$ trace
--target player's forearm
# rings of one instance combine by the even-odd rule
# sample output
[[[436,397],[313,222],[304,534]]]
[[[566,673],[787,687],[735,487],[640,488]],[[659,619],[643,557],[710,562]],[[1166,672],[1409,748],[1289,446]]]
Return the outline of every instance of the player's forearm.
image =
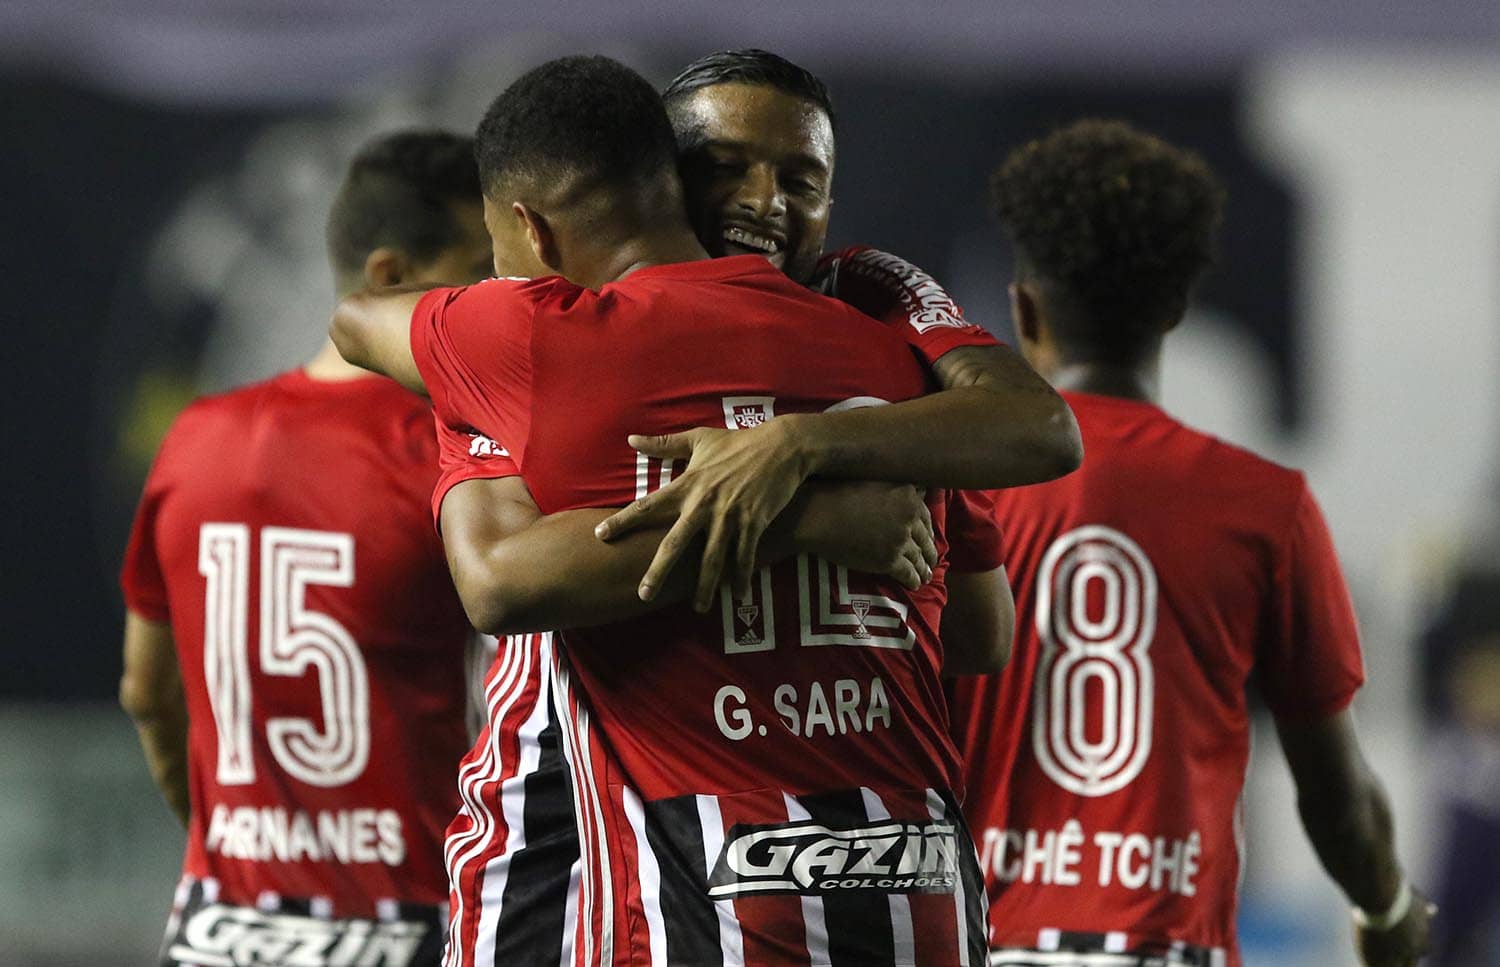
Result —
[[[812,475],[907,482],[928,486],[974,489],[1009,487],[1053,479],[1075,470],[1082,458],[1076,422],[1066,404],[1050,390],[1007,392],[974,384],[887,406],[869,407],[826,414],[782,416],[789,445],[797,449]]]
[[[989,572],[963,573],[950,572],[947,576],[948,600],[941,617],[941,639],[943,647],[943,672],[945,676],[989,674],[1000,672],[1008,662],[1013,644],[1015,618],[1014,605],[1005,570],[1000,568]]]
[[[584,627],[633,618],[686,598],[693,585],[692,573],[675,574],[652,603],[640,601],[636,590],[665,531],[644,530],[607,544],[594,537],[594,527],[611,513],[607,510],[584,509],[543,516],[524,529],[466,553],[449,552],[455,583],[471,621],[480,631],[500,635]]]
[[[1327,783],[1316,783],[1305,789],[1298,785],[1298,808],[1305,831],[1326,871],[1344,891],[1352,904],[1368,911],[1380,911],[1388,908],[1397,894],[1403,874],[1395,849],[1392,814],[1387,796],[1376,777],[1366,769],[1345,790],[1331,789]]]
[[[120,705],[134,721],[150,773],[175,814],[186,825],[189,817],[188,762],[188,713],[170,624],[164,620],[153,620],[127,608],[125,616],[123,667],[118,694]]]
[[[180,694],[172,695],[164,688],[154,692],[139,688],[136,683],[127,680],[122,685],[120,697],[122,706],[133,720],[150,774],[173,812],[186,827],[188,822],[190,807],[188,780],[188,717],[184,700]]]
[[[650,602],[640,600],[637,589],[667,528],[643,529],[606,544],[595,537],[593,528],[612,512],[606,509],[583,509],[540,517],[523,529],[468,550],[450,548],[450,566],[470,620],[479,630],[498,635],[593,626],[628,619],[686,600],[698,579],[692,568],[678,568]],[[806,486],[766,532],[757,552],[757,564],[766,566],[800,553],[817,553],[845,566],[869,567],[867,560],[855,560],[840,547],[850,543],[847,531],[855,523],[860,493],[847,485],[813,483]]]
[[[152,720],[136,720],[136,728],[151,776],[174,814],[186,829],[189,822],[190,802],[188,774],[187,721],[185,714],[179,719],[170,717]]]

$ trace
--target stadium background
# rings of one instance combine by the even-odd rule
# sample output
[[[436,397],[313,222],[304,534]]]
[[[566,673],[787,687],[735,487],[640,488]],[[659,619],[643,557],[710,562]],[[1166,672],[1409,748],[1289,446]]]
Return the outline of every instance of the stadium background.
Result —
[[[1360,610],[1371,681],[1356,704],[1368,750],[1396,800],[1402,852],[1423,883],[1433,882],[1446,856],[1445,808],[1463,798],[1500,813],[1495,740],[1474,737],[1473,695],[1498,723],[1500,676],[1482,662],[1459,703],[1444,685],[1456,638],[1500,637],[1494,616],[1500,458],[1500,5],[1451,2],[1396,7],[1341,0],[1298,11],[1227,0],[907,4],[826,0],[816,6],[617,3],[367,5],[349,1],[10,0],[0,11],[0,178],[6,201],[0,232],[12,392],[5,410],[4,660],[0,667],[0,962],[7,964],[148,963],[169,904],[182,840],[149,781],[126,717],[113,705],[122,607],[114,579],[133,505],[159,436],[186,399],[298,364],[320,341],[332,299],[321,228],[342,164],[367,135],[416,122],[470,129],[489,99],[524,68],[564,52],[609,52],[663,82],[684,62],[717,47],[763,45],[803,62],[829,81],[840,115],[833,244],[863,241],[903,254],[943,279],[975,318],[1005,336],[1006,253],[984,210],[984,177],[1010,146],[1082,114],[1123,116],[1207,156],[1231,192],[1220,262],[1167,351],[1166,404],[1190,422],[1307,470],[1328,514]],[[1346,912],[1303,840],[1269,723],[1261,722],[1246,800],[1249,853],[1242,922],[1248,964],[1289,967],[1348,964]],[[1451,753],[1467,721],[1474,745]]]

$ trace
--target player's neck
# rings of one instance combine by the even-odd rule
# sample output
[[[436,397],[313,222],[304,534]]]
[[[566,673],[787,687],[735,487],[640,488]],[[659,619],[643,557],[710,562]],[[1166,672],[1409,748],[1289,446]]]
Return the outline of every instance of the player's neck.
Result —
[[[326,341],[316,355],[303,367],[303,371],[312,379],[324,381],[344,381],[368,377],[373,378],[375,374],[346,362],[339,354],[331,339]]]
[[[708,259],[708,254],[696,237],[690,231],[685,233],[665,233],[659,237],[644,237],[636,239],[620,247],[605,263],[599,274],[600,281],[591,289],[610,282],[619,281],[639,269],[657,265],[671,264]]]
[[[1097,362],[1063,362],[1047,377],[1054,387],[1063,390],[1156,403],[1160,401],[1159,359],[1155,357],[1134,365]]]

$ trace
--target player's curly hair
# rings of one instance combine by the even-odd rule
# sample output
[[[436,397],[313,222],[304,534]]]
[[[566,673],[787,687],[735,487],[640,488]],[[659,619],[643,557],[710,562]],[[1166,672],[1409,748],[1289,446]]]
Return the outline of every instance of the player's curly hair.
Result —
[[[1208,165],[1197,154],[1174,147],[1121,121],[1085,119],[1014,150],[994,174],[990,183],[993,210],[1018,251],[1018,276],[1040,276],[1049,297],[1054,333],[1077,349],[1112,355],[1129,355],[1183,316],[1191,286],[1212,262],[1215,236],[1222,215],[1223,191]]]
[[[686,133],[682,107],[693,93],[704,88],[724,84],[743,84],[770,87],[817,105],[827,117],[831,128],[836,129],[836,118],[830,94],[825,84],[816,75],[776,54],[757,48],[744,48],[714,52],[687,65],[664,89],[662,96],[674,125],[681,135]]]
[[[615,185],[626,184],[676,164],[676,142],[659,94],[641,75],[615,60],[600,56],[571,56],[550,61],[522,75],[493,101],[476,131],[476,154],[483,186],[487,192],[511,178],[552,179],[562,173]]]
[[[380,247],[397,248],[419,262],[429,261],[462,239],[462,229],[450,206],[456,203],[479,204],[480,187],[471,138],[440,130],[410,130],[383,135],[364,145],[351,162],[330,210],[326,232],[329,255],[336,273],[360,273],[369,253]]]

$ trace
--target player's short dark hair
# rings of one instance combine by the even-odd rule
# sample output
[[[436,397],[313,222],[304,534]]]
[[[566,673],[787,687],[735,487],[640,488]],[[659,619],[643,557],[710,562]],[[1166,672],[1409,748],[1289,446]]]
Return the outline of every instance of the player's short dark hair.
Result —
[[[476,136],[476,150],[482,183],[487,192],[512,179],[550,180],[561,174],[613,185],[629,184],[675,164],[675,139],[659,94],[642,76],[621,63],[602,56],[575,56],[552,60],[522,75],[494,100],[479,125]]]
[[[370,252],[381,247],[397,248],[419,262],[435,258],[440,252],[462,240],[462,228],[450,207],[456,203],[478,204],[482,200],[472,138],[438,130],[409,130],[381,136],[363,146],[352,160],[329,213],[326,236],[330,258],[337,272],[360,272]]]
[[[1191,286],[1212,262],[1215,236],[1222,215],[1223,191],[1211,170],[1199,155],[1173,146],[1122,122],[1086,118],[1014,150],[991,177],[993,211],[1017,248],[1019,272],[1039,275],[1059,298],[1052,321],[1055,334],[1076,347],[1112,355],[1132,353],[1184,314]]]
[[[836,118],[830,94],[826,86],[816,75],[776,54],[758,48],[745,48],[714,52],[691,63],[669,82],[662,95],[675,126],[681,131],[681,108],[693,93],[706,87],[733,83],[771,87],[814,104],[827,116],[831,128],[836,128]]]

